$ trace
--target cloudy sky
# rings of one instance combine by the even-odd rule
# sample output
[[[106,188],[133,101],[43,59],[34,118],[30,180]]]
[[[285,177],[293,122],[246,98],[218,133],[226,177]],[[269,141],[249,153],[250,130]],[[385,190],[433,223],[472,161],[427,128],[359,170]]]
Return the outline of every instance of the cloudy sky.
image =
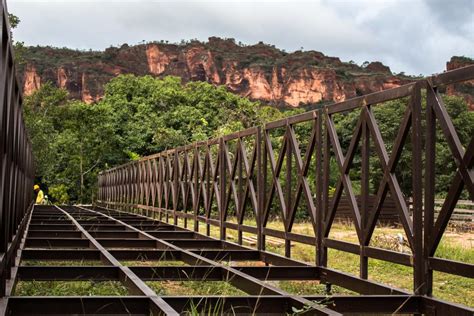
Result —
[[[352,0],[278,1],[211,1],[171,0],[167,1],[137,0],[114,1],[108,0],[80,1],[60,0],[8,0],[9,11],[21,18],[20,27],[14,32],[15,38],[29,45],[48,45],[73,48],[101,50],[110,46],[125,43],[133,44],[143,41],[166,40],[177,43],[182,39],[193,39],[206,40],[209,36],[231,37],[248,45],[262,40],[290,52],[301,48],[320,51],[327,55],[340,57],[344,61],[353,60],[358,63],[378,60],[391,67],[392,71],[427,75],[445,70],[445,63],[454,55],[474,56],[474,0]]]

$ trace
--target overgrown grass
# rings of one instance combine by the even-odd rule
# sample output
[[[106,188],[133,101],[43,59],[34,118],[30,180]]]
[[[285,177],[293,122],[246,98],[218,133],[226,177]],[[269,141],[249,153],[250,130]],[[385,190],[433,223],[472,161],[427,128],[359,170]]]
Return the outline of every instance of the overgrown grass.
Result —
[[[237,288],[225,281],[149,281],[145,283],[159,295],[175,296],[208,295],[242,296],[248,295],[245,292]]]
[[[19,281],[15,288],[14,295],[21,296],[121,296],[128,295],[128,290],[121,282],[115,281],[102,281],[98,282],[88,281]]]
[[[326,295],[326,284],[320,284],[319,281],[278,281],[272,284],[291,294],[300,295]],[[357,295],[357,293],[341,287],[332,284],[331,290],[331,294],[346,295]]]
[[[188,264],[183,261],[177,260],[135,260],[133,261],[121,261],[121,264],[125,266],[132,266],[130,267],[137,266],[145,267],[160,266],[188,266]]]
[[[21,266],[102,266],[106,265],[103,262],[99,261],[93,261],[85,260],[81,261],[55,260],[22,260],[20,263]]]

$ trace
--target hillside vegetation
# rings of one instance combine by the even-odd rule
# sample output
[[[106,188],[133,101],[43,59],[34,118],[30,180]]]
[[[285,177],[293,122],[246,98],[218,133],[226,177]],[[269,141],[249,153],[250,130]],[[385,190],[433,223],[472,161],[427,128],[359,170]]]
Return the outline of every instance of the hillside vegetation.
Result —
[[[172,77],[157,79],[149,76],[139,77],[131,75],[123,75],[112,80],[106,87],[104,99],[95,105],[89,105],[79,101],[68,100],[66,90],[57,88],[50,84],[43,85],[40,90],[25,98],[24,107],[26,124],[29,131],[35,154],[38,181],[46,186],[51,198],[60,203],[78,202],[82,203],[90,202],[96,185],[98,172],[121,163],[177,146],[226,134],[282,117],[283,113],[276,109],[240,97],[204,82],[193,82],[182,85],[180,78]]]

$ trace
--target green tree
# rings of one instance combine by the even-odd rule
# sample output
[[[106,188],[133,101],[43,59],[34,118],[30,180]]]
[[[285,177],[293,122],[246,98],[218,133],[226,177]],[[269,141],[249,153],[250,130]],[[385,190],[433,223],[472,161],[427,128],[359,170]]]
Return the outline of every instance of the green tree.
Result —
[[[131,75],[123,75],[112,80],[106,85],[105,96],[101,102],[91,105],[76,101],[68,101],[67,92],[48,83],[44,84],[38,91],[25,98],[25,119],[32,139],[37,165],[37,174],[40,181],[50,188],[50,196],[58,201],[90,202],[95,188],[98,171],[120,163],[198,140],[202,140],[226,134],[284,116],[277,110],[235,95],[222,88],[217,88],[207,83],[195,82],[182,85],[180,78],[172,77],[158,79],[150,76],[138,77]]]
[[[110,123],[110,109],[106,107],[97,107],[88,105],[81,102],[72,102],[67,100],[67,91],[53,87],[50,83],[46,83],[37,91],[25,98],[24,105],[25,122],[28,129],[35,156],[37,179],[50,188],[50,196],[55,200],[61,202],[68,200],[83,202],[89,202],[96,182],[98,171],[125,160],[117,142],[113,127]]]
[[[56,145],[57,149],[60,154],[58,163],[64,167],[57,170],[59,176],[71,190],[71,197],[82,203],[89,202],[95,188],[98,172],[110,165],[122,161],[121,150],[118,148],[113,127],[109,122],[110,113],[108,108],[99,106],[91,106],[81,102],[72,102],[66,107],[61,108],[58,115],[63,121]]]
[[[53,184],[55,177],[56,165],[58,152],[56,151],[55,146],[59,133],[55,126],[56,116],[56,111],[58,107],[64,105],[67,101],[67,91],[53,87],[50,83],[46,83],[42,88],[35,92],[30,96],[24,98],[23,106],[25,123],[28,129],[29,135],[32,145],[35,158],[36,170],[39,180],[47,184]]]
[[[116,132],[125,151],[128,155],[137,154],[142,156],[195,141],[215,137],[222,134],[241,130],[282,116],[278,110],[260,104],[238,96],[229,92],[223,87],[217,87],[204,82],[190,82],[183,86],[179,77],[169,77],[158,79],[150,76],[140,77],[129,75],[122,75],[110,81],[105,90],[105,96],[101,104],[113,108],[112,115]]]
[[[12,41],[14,46],[15,56],[15,62],[18,64],[22,64],[25,62],[24,57],[23,58],[26,49],[23,41],[13,41],[13,30],[12,32]],[[11,30],[15,29],[20,23],[21,21],[18,16],[10,13],[8,14]]]

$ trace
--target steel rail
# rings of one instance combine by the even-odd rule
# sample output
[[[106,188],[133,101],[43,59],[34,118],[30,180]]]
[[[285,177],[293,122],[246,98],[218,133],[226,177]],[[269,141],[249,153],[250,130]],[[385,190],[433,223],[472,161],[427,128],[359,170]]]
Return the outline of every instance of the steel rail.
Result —
[[[163,313],[167,315],[180,315],[151,289],[127,267],[122,265],[120,262],[93,237],[89,233],[71,214],[56,205],[55,207],[67,217],[91,244],[96,249],[99,251],[102,258],[115,267],[120,268],[120,280],[129,287],[129,289],[137,295],[142,295],[148,297],[152,303],[150,311],[153,315],[159,315]]]

